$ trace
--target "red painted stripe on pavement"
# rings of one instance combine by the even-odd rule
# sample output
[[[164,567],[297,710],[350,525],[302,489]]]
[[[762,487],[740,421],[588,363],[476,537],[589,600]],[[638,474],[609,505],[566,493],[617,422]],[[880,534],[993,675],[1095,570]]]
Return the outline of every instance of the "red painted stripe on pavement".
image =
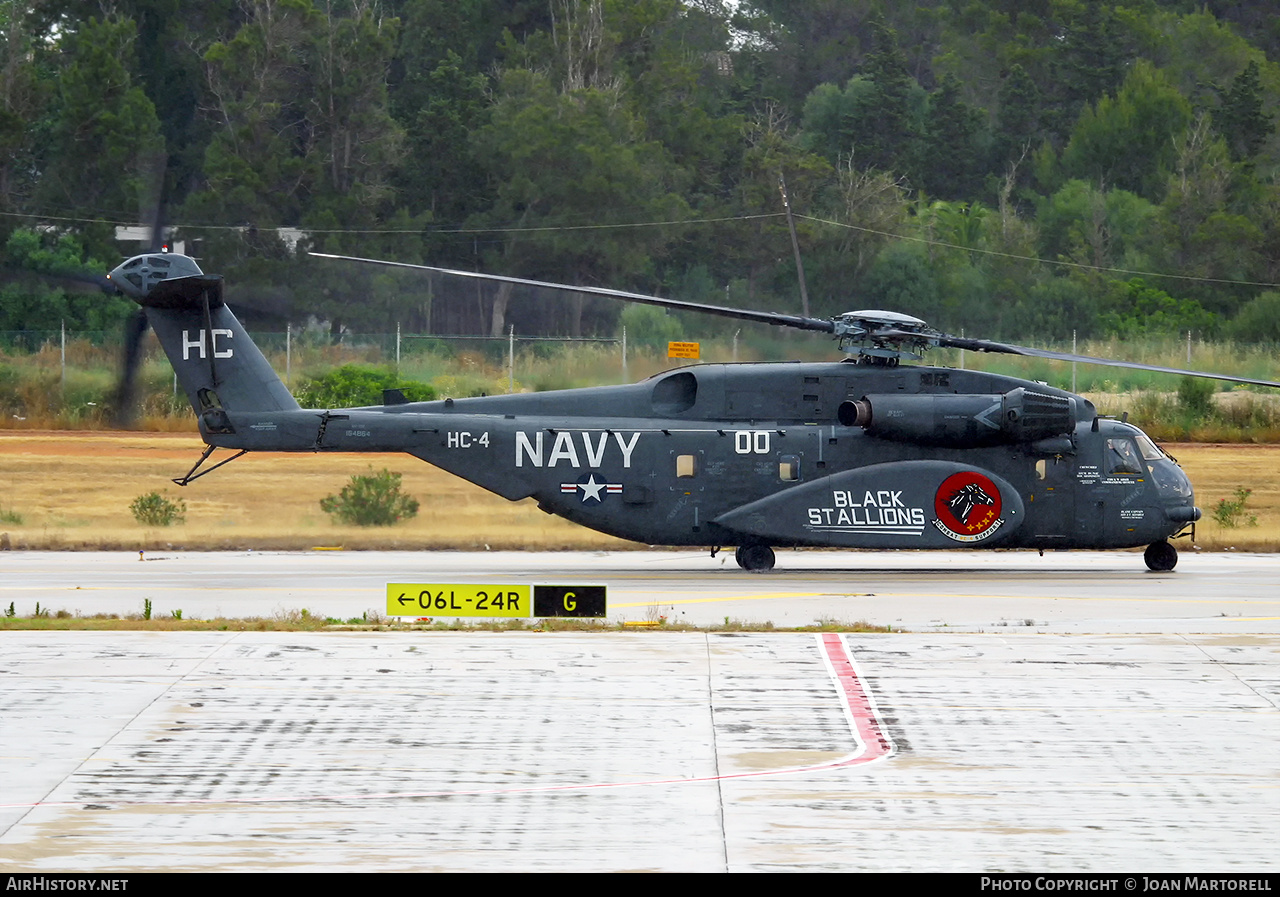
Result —
[[[834,682],[837,697],[841,702],[855,742],[854,750],[841,759],[814,765],[697,777],[458,790],[312,795],[293,797],[256,797],[159,800],[137,800],[89,799],[0,804],[0,809],[43,807],[75,807],[90,803],[112,806],[162,806],[216,804],[278,804],[341,801],[353,801],[556,792],[647,786],[664,786],[815,773],[869,764],[893,755],[894,746],[884,729],[874,701],[861,678],[842,634],[824,633],[817,636],[818,646]]]

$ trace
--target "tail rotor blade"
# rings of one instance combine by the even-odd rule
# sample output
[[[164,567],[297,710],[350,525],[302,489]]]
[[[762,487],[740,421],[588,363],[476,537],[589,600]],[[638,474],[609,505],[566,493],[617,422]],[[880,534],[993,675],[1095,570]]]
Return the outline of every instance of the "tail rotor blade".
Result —
[[[141,347],[148,325],[145,312],[140,308],[125,322],[124,347],[121,374],[114,401],[114,424],[119,428],[128,428],[135,418],[136,382],[137,370],[141,361]]]

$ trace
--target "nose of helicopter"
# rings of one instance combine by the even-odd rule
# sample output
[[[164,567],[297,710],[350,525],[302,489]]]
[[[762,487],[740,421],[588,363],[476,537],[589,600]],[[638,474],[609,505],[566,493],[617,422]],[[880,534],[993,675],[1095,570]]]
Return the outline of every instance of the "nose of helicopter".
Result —
[[[1193,489],[1190,480],[1182,469],[1170,459],[1162,459],[1151,464],[1151,472],[1164,506],[1166,516],[1174,523],[1190,523],[1201,519],[1201,509],[1195,506]]]

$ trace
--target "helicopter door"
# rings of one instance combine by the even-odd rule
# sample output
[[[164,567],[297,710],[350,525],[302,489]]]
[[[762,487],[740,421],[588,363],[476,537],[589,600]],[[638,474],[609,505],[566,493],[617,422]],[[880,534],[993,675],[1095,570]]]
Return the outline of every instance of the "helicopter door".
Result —
[[[1135,441],[1127,435],[1106,436],[1100,443],[1101,453],[1096,465],[1081,464],[1079,469],[1080,501],[1077,530],[1081,537],[1097,545],[1100,535],[1108,545],[1117,547],[1133,543],[1134,516],[1141,520],[1147,489],[1147,471]]]
[[[700,532],[706,516],[702,513],[703,494],[709,473],[706,460],[706,452],[697,447],[686,436],[678,440],[686,444],[678,444],[668,450],[667,469],[670,490],[673,495],[665,515],[666,522],[679,531]]]
[[[1107,491],[1107,506],[1103,517],[1106,536],[1111,544],[1132,544],[1134,531],[1145,515],[1144,508],[1148,492],[1147,469],[1135,440],[1128,436],[1109,436],[1103,441],[1102,483]]]
[[[1038,458],[1034,466],[1035,473],[1030,501],[1027,508],[1035,537],[1054,543],[1067,541],[1075,530],[1075,512],[1074,465],[1069,457],[1061,455]]]

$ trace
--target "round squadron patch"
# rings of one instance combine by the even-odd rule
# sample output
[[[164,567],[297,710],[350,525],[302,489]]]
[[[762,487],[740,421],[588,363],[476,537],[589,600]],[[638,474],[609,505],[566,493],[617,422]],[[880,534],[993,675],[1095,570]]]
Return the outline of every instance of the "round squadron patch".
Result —
[[[940,485],[935,495],[935,525],[942,534],[957,542],[980,542],[995,534],[1004,522],[1002,516],[1002,500],[999,490],[989,478],[977,472],[968,471],[950,475]]]

